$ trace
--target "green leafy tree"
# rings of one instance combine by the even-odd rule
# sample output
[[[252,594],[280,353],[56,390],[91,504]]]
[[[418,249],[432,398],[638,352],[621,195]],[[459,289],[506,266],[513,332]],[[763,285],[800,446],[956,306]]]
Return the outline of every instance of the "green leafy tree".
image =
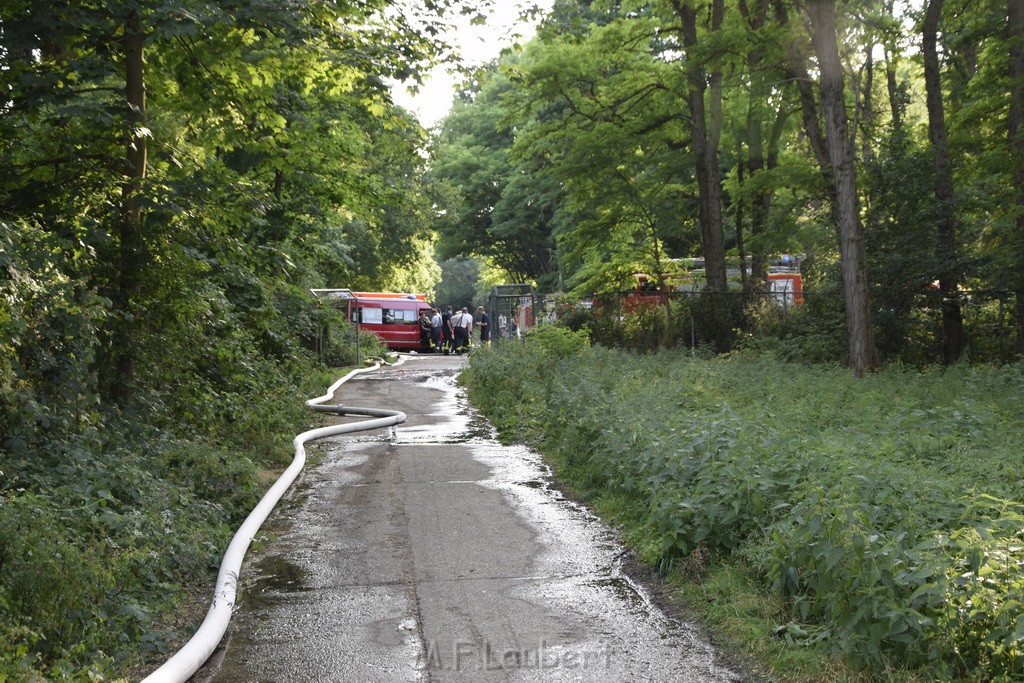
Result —
[[[554,198],[550,188],[534,182],[523,167],[509,156],[516,136],[504,122],[505,112],[500,99],[511,87],[508,80],[491,66],[479,90],[463,92],[464,101],[456,103],[436,144],[432,177],[458,188],[458,199],[438,221],[440,235],[439,254],[445,260],[459,255],[486,257],[520,281],[548,280],[552,270],[551,253],[552,249],[551,228]]]
[[[481,269],[479,259],[461,257],[444,261],[440,264],[441,270],[441,280],[435,291],[435,300],[437,305],[444,306],[451,305],[456,308],[469,307],[473,304],[475,296],[479,286]]]
[[[143,5],[93,1],[15,2],[0,5],[0,282],[0,558],[0,673],[26,679],[116,675],[136,663],[146,647],[166,647],[159,627],[187,581],[206,585],[226,528],[251,504],[258,488],[255,467],[277,467],[282,437],[304,420],[279,398],[298,393],[338,315],[315,304],[307,288],[356,284],[429,289],[437,279],[431,225],[436,194],[426,180],[421,127],[391,104],[386,81],[412,78],[447,52],[437,36],[437,15],[456,6],[444,0],[395,13],[388,2],[162,1]],[[334,347],[320,357],[344,358]]]

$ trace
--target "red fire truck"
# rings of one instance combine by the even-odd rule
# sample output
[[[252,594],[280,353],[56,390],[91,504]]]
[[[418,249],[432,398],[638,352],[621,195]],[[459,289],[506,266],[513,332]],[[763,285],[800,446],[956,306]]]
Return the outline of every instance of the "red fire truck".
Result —
[[[329,300],[340,308],[346,309],[347,320],[358,324],[361,329],[374,333],[392,350],[423,349],[420,333],[419,319],[421,312],[431,313],[432,309],[423,294],[380,292],[355,292],[345,289],[315,289],[311,292],[319,298]]]

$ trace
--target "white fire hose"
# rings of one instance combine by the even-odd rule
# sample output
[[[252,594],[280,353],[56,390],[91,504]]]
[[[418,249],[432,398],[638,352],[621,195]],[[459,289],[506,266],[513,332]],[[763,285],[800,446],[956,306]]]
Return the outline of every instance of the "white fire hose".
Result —
[[[221,562],[211,605],[203,622],[191,639],[171,658],[145,679],[142,683],[182,683],[195,673],[212,655],[225,633],[234,610],[241,564],[252,541],[266,519],[304,467],[306,457],[304,444],[319,438],[395,425],[406,421],[406,415],[399,411],[368,408],[356,408],[337,405],[321,405],[331,399],[340,386],[356,375],[377,370],[384,361],[377,361],[373,366],[351,371],[332,385],[324,395],[306,401],[306,405],[315,411],[336,413],[340,415],[358,415],[376,418],[357,422],[318,428],[301,433],[293,439],[295,454],[291,464],[258,503],[234,535]],[[401,357],[394,365],[404,362],[405,357]]]

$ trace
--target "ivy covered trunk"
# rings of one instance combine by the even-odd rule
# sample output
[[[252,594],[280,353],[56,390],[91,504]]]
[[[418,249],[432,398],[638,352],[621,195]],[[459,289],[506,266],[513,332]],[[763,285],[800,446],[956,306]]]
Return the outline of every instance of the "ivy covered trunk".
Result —
[[[133,350],[134,331],[137,327],[137,312],[132,308],[140,287],[144,246],[142,234],[142,185],[147,173],[147,155],[144,65],[144,35],[141,18],[137,10],[132,10],[126,20],[123,41],[127,132],[125,177],[122,187],[122,200],[119,227],[118,271],[113,302],[117,314],[108,352],[113,372],[108,385],[109,398],[116,403],[123,404],[128,400],[135,371],[135,354]]]

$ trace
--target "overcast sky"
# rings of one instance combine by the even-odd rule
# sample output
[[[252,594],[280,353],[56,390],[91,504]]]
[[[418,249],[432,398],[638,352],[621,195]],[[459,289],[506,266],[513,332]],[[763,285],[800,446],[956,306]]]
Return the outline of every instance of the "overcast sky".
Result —
[[[553,0],[498,0],[498,6],[491,8],[486,25],[470,25],[471,16],[461,16],[452,18],[455,29],[448,39],[459,47],[467,64],[475,66],[496,58],[502,49],[512,44],[517,34],[525,36],[532,34],[533,26],[519,22],[519,14],[523,5],[539,5],[548,9]],[[446,73],[446,67],[441,66],[433,70],[425,84],[417,95],[410,95],[403,86],[397,85],[393,90],[393,96],[396,103],[415,113],[424,127],[433,127],[449,110],[459,76]]]

